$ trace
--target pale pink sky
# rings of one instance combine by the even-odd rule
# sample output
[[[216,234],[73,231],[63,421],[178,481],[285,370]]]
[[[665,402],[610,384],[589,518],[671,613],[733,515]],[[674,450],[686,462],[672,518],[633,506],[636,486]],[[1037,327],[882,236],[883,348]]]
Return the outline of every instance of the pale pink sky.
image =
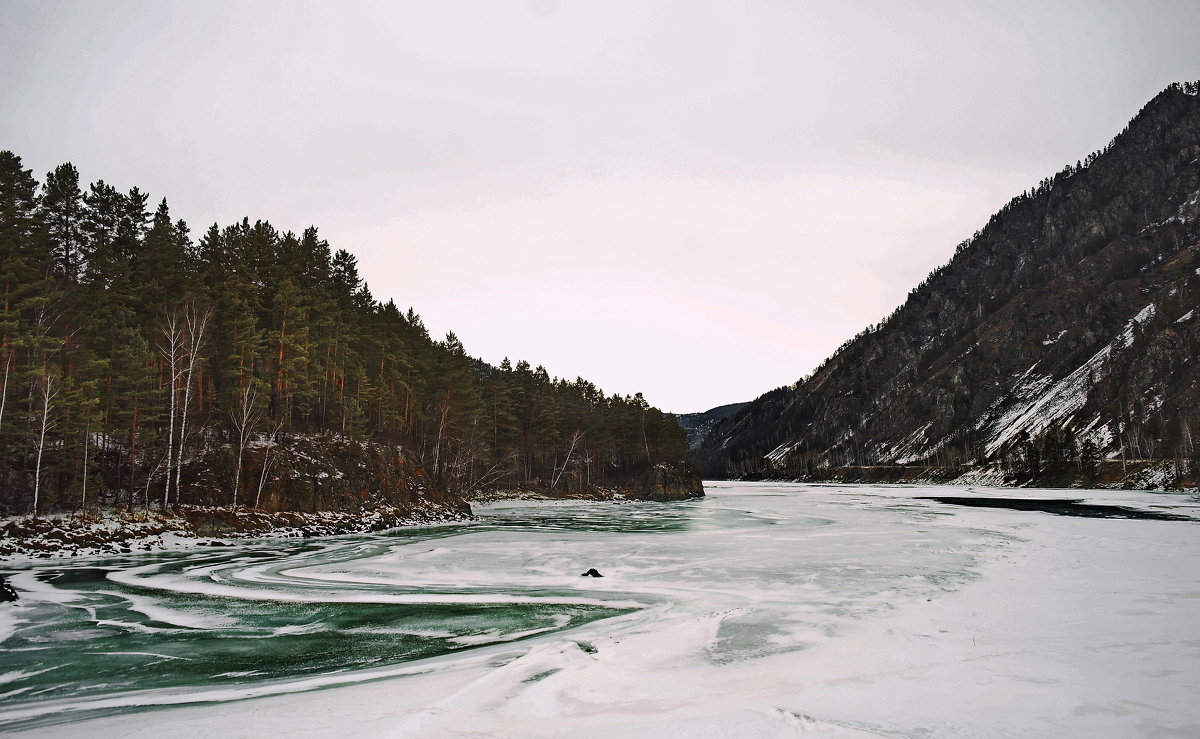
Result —
[[[249,216],[295,231],[315,223],[333,246],[354,252],[376,298],[414,307],[437,337],[454,329],[470,352],[489,361],[525,359],[563,377],[585,376],[609,392],[643,392],[654,405],[682,413],[747,399],[803,376],[846,339],[891,311],[917,282],[1013,195],[1105,144],[1151,96],[1171,82],[1200,78],[1200,2],[894,2],[523,0],[370,3],[236,2],[177,3],[0,1],[0,64],[7,80],[0,101],[0,147],[14,150],[40,176],[63,160],[75,162],[83,176],[164,196],[195,230]]]

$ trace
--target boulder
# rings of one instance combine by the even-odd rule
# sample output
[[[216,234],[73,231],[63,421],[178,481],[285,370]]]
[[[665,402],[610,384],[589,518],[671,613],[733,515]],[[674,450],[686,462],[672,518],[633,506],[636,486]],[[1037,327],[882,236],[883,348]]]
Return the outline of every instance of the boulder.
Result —
[[[7,582],[4,577],[0,574],[0,602],[15,602],[18,598],[18,594]]]

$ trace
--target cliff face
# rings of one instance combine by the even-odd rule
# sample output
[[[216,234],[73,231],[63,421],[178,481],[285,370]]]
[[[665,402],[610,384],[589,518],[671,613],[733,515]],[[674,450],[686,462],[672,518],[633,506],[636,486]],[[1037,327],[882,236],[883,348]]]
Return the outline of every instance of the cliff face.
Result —
[[[1195,465],[1193,434],[1200,432],[1200,373],[1196,360],[1200,342],[1200,138],[1200,102],[1196,85],[1171,87],[1153,99],[1107,148],[1010,202],[945,265],[932,273],[887,320],[849,341],[809,377],[793,386],[770,391],[712,430],[696,454],[703,473],[709,476],[769,475],[818,477],[839,466],[935,465],[942,467],[988,464],[1008,470],[1015,480],[1043,479],[1073,468],[1079,480],[1104,458],[1174,460],[1183,479]]]

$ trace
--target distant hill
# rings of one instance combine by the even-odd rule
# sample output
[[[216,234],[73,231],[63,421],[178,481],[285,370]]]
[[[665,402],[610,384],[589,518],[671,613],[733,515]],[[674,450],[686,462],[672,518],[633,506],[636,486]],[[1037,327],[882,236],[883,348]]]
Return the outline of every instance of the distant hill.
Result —
[[[704,438],[714,427],[717,423],[731,416],[747,406],[749,402],[743,402],[724,405],[702,412],[675,415],[676,420],[687,436],[688,451],[695,451],[699,448]]]
[[[1144,486],[1196,484],[1200,460],[1195,437],[1200,433],[1200,102],[1200,83],[1171,86],[1151,100],[1108,146],[1011,200],[944,265],[930,274],[886,320],[859,333],[798,384],[770,391],[714,427],[694,454],[705,476],[758,476],[817,479],[949,479],[1057,485],[1084,483]]]
[[[685,435],[670,415],[650,406],[642,395],[607,395],[589,381],[553,379],[543,367],[506,359],[494,367],[470,356],[453,332],[436,341],[415,312],[374,298],[349,251],[333,249],[312,226],[297,234],[261,220],[209,226],[196,239],[185,222],[173,219],[165,197],[156,207],[136,186],[125,193],[99,179],[85,189],[74,165],[60,164],[40,184],[15,153],[0,150],[0,515],[57,513],[102,505],[132,508],[246,507],[275,512],[387,512],[398,520],[440,504],[451,517],[461,515],[466,498],[513,490],[557,496],[676,498],[702,494],[702,483],[688,464]]]

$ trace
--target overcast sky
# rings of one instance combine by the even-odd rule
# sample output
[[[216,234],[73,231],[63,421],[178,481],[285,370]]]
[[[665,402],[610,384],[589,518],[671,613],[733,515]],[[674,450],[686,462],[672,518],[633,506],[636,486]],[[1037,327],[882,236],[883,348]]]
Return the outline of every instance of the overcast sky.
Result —
[[[1105,144],[1152,96],[1169,83],[1200,78],[1200,1],[872,2],[533,0],[393,2],[0,2],[0,147],[19,154],[40,179],[59,162],[72,161],[84,177],[164,197],[197,234],[210,224],[262,218],[287,231],[316,225],[333,246],[353,252],[376,298],[414,307],[436,337],[455,330],[471,353],[496,364],[507,355],[624,395],[639,391],[663,409],[685,413],[750,398],[803,376],[846,339],[890,312],[920,280],[1009,198]]]

